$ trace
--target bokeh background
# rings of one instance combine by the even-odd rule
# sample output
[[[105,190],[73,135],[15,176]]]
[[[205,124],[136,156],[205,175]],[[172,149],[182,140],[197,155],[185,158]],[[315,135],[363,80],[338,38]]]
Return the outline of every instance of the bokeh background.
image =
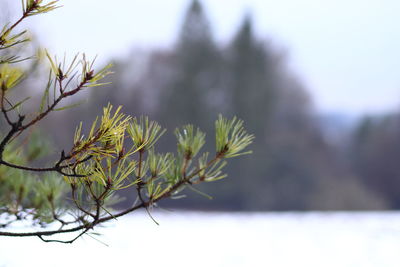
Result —
[[[107,104],[123,105],[123,111],[134,116],[147,115],[169,130],[159,143],[159,151],[175,150],[176,144],[173,132],[176,127],[188,123],[198,126],[208,134],[207,150],[214,150],[214,121],[220,113],[228,117],[237,116],[245,121],[246,128],[256,136],[252,155],[232,160],[227,169],[229,177],[217,182],[202,185],[198,188],[214,197],[212,201],[191,191],[186,192],[186,199],[164,201],[160,206],[186,209],[244,211],[327,210],[383,210],[400,208],[400,163],[400,116],[399,112],[400,86],[399,18],[396,12],[400,7],[398,1],[345,1],[291,0],[277,1],[246,0],[236,1],[203,1],[195,0],[141,1],[71,0],[60,3],[66,6],[50,14],[33,18],[29,26],[37,40],[36,46],[42,46],[62,58],[65,52],[70,56],[77,52],[85,52],[90,58],[98,55],[97,67],[113,62],[113,73],[107,80],[112,84],[91,90],[70,102],[85,101],[83,105],[71,110],[59,112],[41,125],[43,134],[53,141],[55,151],[70,148],[75,128],[81,120],[88,126]],[[38,73],[31,81],[30,90],[40,92],[43,82]],[[123,196],[133,201],[134,196],[128,189]],[[13,9],[15,3],[5,0]],[[2,16],[14,17],[13,13]]]

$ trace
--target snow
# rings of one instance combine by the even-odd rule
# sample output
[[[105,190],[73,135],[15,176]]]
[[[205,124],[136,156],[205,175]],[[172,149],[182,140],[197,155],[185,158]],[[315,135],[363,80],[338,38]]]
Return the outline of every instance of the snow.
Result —
[[[400,263],[400,254],[398,250],[400,243],[400,212],[314,212],[298,213],[294,212],[280,213],[217,213],[179,212],[157,212],[152,214],[161,225],[157,225],[144,213],[139,213],[128,216],[97,230],[102,235],[97,238],[108,245],[107,246],[87,236],[70,245],[51,243],[44,243],[37,238],[18,238],[0,237],[0,267],[30,266],[152,266],[229,267],[241,266],[318,267],[368,267],[373,266],[398,267]]]

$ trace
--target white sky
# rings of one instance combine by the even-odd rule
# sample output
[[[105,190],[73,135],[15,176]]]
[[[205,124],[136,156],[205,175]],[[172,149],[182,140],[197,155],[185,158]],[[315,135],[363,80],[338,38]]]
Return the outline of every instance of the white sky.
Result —
[[[400,1],[395,0],[205,0],[203,2],[213,25],[216,38],[224,42],[229,40],[240,21],[243,14],[250,10],[254,16],[258,35],[264,38],[270,38],[288,51],[290,64],[312,94],[318,109],[324,112],[336,112],[356,115],[366,112],[382,112],[400,107],[400,17],[398,13],[400,9]],[[189,1],[185,0],[60,0],[64,7],[52,13],[34,18],[30,21],[40,37],[52,52],[62,55],[66,51],[71,54],[83,51],[90,55],[98,54],[103,63],[113,57],[126,56],[132,47],[140,48],[165,47],[174,41],[183,13]]]

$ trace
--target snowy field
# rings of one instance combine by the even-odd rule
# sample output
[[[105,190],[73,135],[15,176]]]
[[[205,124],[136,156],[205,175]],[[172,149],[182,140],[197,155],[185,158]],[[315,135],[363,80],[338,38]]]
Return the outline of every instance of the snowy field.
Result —
[[[108,246],[87,237],[71,245],[44,243],[36,238],[0,238],[0,267],[34,266],[86,266],[143,266],[234,267],[238,266],[255,267],[371,267],[400,267],[400,212],[391,212],[321,213],[317,212],[297,213],[225,213],[162,212],[153,214],[160,224],[158,227],[144,212],[121,219],[117,223],[109,224],[106,228],[98,229],[103,235],[98,238]]]

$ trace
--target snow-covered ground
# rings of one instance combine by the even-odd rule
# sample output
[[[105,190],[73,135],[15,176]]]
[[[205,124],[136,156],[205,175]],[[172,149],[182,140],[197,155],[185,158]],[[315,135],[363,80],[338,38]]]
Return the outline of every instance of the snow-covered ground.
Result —
[[[0,267],[29,266],[69,266],[110,266],[114,267],[125,266],[149,266],[228,267],[242,266],[255,267],[303,267],[396,267],[400,266],[400,212],[363,212],[348,213],[344,212],[332,213],[309,212],[305,213],[231,213],[162,212],[153,214],[160,224],[158,227],[144,212],[126,217],[113,224],[99,230],[103,235],[98,238],[108,246],[87,237],[71,245],[44,243],[36,238],[0,238]]]

